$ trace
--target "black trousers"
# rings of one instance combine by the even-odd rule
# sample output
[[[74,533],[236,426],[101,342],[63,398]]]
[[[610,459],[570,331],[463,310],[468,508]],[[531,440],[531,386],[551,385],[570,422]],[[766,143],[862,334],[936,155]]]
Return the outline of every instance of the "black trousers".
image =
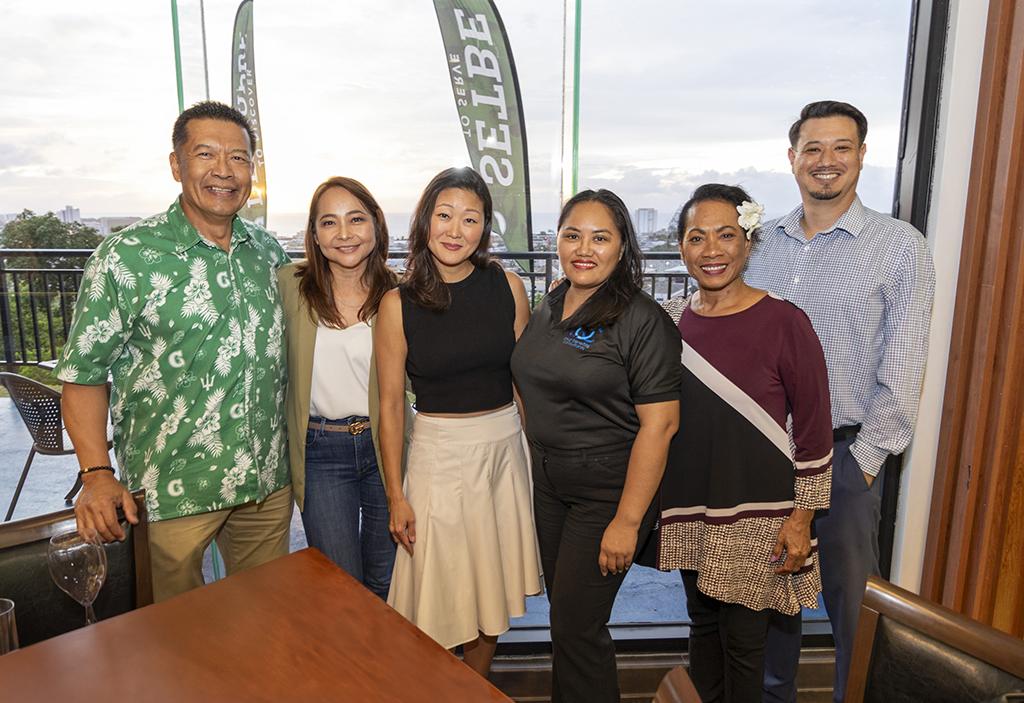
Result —
[[[607,627],[614,601],[626,574],[602,576],[598,563],[601,541],[605,530],[615,515],[622,493],[631,449],[630,445],[568,452],[548,449],[534,445],[531,449],[536,523],[547,594],[550,602],[550,620],[553,656],[552,703],[613,703],[620,701],[614,644]],[[654,522],[655,510],[653,504],[644,519],[638,534],[638,548],[647,539]]]
[[[690,676],[703,703],[757,703],[761,700],[763,680],[765,643],[771,610],[756,611],[742,605],[723,602],[708,596],[697,589],[697,571],[681,571],[691,623],[689,643]]]

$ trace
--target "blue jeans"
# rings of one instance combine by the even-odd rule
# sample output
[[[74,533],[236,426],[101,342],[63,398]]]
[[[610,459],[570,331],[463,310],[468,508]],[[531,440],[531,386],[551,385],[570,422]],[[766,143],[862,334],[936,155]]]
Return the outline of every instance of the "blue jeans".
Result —
[[[395,557],[395,546],[388,529],[389,516],[385,491],[378,469],[370,428],[357,435],[324,430],[325,425],[347,425],[352,418],[332,420],[311,416],[310,422],[319,423],[319,428],[307,430],[306,444],[304,508],[301,516],[309,545],[316,548],[382,599],[387,598]]]

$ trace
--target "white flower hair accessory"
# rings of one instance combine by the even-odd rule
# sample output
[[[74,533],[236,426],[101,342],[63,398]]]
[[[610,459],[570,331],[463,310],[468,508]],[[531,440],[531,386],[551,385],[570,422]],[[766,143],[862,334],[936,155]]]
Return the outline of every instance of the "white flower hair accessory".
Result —
[[[745,231],[747,240],[751,240],[753,231],[757,229],[761,223],[764,211],[764,207],[756,202],[748,201],[744,201],[735,208],[739,214],[738,223]]]

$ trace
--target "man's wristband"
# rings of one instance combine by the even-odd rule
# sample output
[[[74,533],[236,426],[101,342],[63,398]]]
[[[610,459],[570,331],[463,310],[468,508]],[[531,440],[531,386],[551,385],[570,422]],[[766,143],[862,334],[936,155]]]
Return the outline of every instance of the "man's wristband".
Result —
[[[82,469],[79,472],[79,477],[82,477],[90,473],[101,471],[109,471],[112,475],[116,474],[114,467],[104,465],[102,466],[94,466]]]

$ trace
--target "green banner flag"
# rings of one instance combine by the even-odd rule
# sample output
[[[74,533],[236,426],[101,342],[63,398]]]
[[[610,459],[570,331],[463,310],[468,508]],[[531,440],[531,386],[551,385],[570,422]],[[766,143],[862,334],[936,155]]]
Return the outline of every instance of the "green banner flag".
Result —
[[[461,129],[464,135],[472,164],[488,184],[494,203],[492,231],[500,236],[509,251],[522,252],[532,251],[532,232],[526,132],[517,74],[506,31],[494,3],[489,0],[433,0],[445,48],[449,72]],[[524,270],[531,270],[528,261],[520,259],[519,264]]]
[[[255,134],[255,142],[253,146],[254,173],[251,193],[245,207],[239,212],[240,216],[265,227],[267,220],[267,194],[265,164],[256,87],[253,33],[253,0],[243,0],[238,7],[234,23],[231,73],[233,106],[246,117]]]

